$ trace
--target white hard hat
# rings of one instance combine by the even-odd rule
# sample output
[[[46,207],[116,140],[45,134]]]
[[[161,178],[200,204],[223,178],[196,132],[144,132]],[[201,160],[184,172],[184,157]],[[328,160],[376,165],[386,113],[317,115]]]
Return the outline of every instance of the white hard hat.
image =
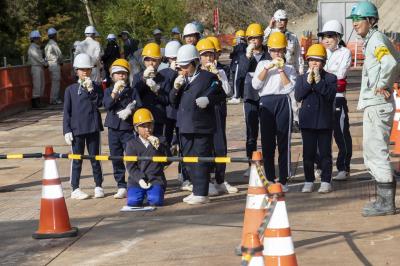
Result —
[[[157,30],[156,28],[153,32],[153,35],[160,34],[163,32],[161,30],[157,28]]]
[[[277,10],[274,14],[274,16],[273,16],[275,20],[289,19],[288,18],[288,16],[286,11],[281,9]]]
[[[50,35],[55,35],[57,32],[58,31],[54,28],[49,28],[47,32],[47,33],[50,37]]]
[[[31,32],[29,36],[31,38],[29,39],[37,38],[41,38],[41,36],[38,30],[35,30]]]
[[[95,27],[90,25],[89,27],[88,25],[85,29],[84,33],[87,34],[96,34],[96,30]]]
[[[76,69],[82,69],[91,68],[94,66],[91,64],[91,60],[90,56],[84,53],[81,53],[76,56],[73,63],[73,67]]]
[[[191,23],[189,23],[185,25],[183,32],[183,37],[188,36],[186,35],[197,34],[195,33],[200,34],[200,32],[198,30],[198,29],[195,24]]]
[[[167,43],[165,47],[165,57],[170,58],[178,57],[177,56],[178,51],[181,46],[181,45],[178,41],[174,40]]]
[[[187,44],[180,47],[177,54],[177,64],[183,66],[181,65],[186,65],[197,59],[199,59],[199,55],[198,51],[195,46],[190,44]]]
[[[180,33],[180,31],[178,27],[174,27],[173,29],[172,27],[171,33],[181,34]]]
[[[107,36],[107,40],[112,39],[116,39],[116,35],[114,34],[108,34]]]
[[[320,37],[327,33],[336,33],[341,35],[342,37],[343,35],[343,27],[341,23],[339,21],[335,20],[328,20],[323,26],[322,31],[318,33],[318,37],[319,35]]]

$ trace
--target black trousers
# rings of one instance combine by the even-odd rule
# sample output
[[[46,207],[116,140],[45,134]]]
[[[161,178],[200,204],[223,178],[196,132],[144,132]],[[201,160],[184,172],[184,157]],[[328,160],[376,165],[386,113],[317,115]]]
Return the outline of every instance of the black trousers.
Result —
[[[215,157],[225,157],[227,154],[227,144],[226,131],[226,127],[227,107],[225,102],[215,106],[216,122],[216,131],[213,136],[214,152]],[[218,184],[222,184],[225,180],[226,164],[224,163],[216,163],[214,167],[215,173],[215,179]]]
[[[350,164],[352,156],[352,138],[350,132],[350,128],[348,112],[349,112],[346,98],[342,97],[336,97],[335,102],[336,107],[335,112],[335,121],[333,126],[333,130],[334,138],[339,150],[337,159],[336,164],[338,171],[343,171],[350,172]]]
[[[288,176],[290,176],[291,159],[290,144],[291,136],[292,114],[291,101],[289,95],[270,95],[261,97],[260,102],[260,110],[261,140],[265,171],[267,179],[273,182],[277,177],[275,173],[275,154],[276,146],[278,146],[278,151],[279,155],[278,159],[279,171],[279,183],[286,184]]]
[[[248,158],[252,158],[252,153],[257,150],[257,143],[259,127],[259,102],[257,101],[246,100],[244,103],[244,108],[246,128],[246,154]]]
[[[315,178],[314,173],[314,163],[316,159],[317,155],[317,150],[318,148],[320,161],[319,164],[322,171],[321,177],[321,181],[330,183],[332,174],[332,129],[301,129],[302,138],[303,142],[303,162],[305,178],[306,182],[314,182]]]
[[[100,132],[96,132],[94,133],[86,134],[77,136],[73,136],[72,148],[73,154],[84,154],[85,146],[86,145],[89,155],[100,155]],[[72,160],[71,181],[71,185],[73,190],[79,188],[80,176],[81,176],[82,164],[83,160]],[[103,177],[102,170],[100,162],[101,161],[91,160],[92,169],[95,183],[96,187],[102,187]]]
[[[130,139],[134,137],[133,131],[129,130],[118,130],[110,128],[108,130],[108,138],[110,153],[110,155],[115,156],[123,156],[126,146],[126,144]],[[125,178],[125,170],[126,172],[125,166],[123,160],[112,160],[114,178],[117,183],[118,188],[126,188],[127,184]]]
[[[206,157],[212,156],[213,142],[213,134],[191,134],[181,133],[180,136],[181,147],[183,156]],[[190,179],[193,185],[193,194],[197,196],[207,196],[210,177],[211,164],[202,162],[203,163],[184,163],[184,168],[186,168]]]

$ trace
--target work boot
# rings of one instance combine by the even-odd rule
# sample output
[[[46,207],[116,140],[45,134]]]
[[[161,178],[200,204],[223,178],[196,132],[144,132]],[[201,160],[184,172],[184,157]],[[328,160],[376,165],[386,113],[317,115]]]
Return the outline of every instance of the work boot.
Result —
[[[375,202],[370,202],[365,205],[362,212],[362,216],[367,217],[372,216],[376,216],[393,215],[396,211],[395,202],[396,184],[395,180],[390,183],[377,183],[377,197]]]

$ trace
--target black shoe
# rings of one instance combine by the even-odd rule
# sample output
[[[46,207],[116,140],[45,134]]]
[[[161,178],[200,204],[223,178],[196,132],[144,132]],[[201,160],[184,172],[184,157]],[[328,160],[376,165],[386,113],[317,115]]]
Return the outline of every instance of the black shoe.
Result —
[[[375,202],[367,203],[363,209],[362,214],[364,217],[392,215],[396,213],[395,201],[396,185],[396,180],[390,183],[377,183],[377,198]]]

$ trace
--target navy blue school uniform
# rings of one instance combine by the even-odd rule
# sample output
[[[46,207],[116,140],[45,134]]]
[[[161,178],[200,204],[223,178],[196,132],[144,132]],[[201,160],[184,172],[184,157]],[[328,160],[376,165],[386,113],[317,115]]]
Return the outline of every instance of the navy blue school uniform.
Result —
[[[231,78],[231,87],[233,88],[234,98],[243,98],[244,87],[244,83],[245,75],[240,75],[240,73],[243,73],[243,68],[247,66],[245,65],[240,65],[238,60],[242,57],[240,56],[245,56],[246,52],[247,44],[245,43],[240,43],[234,47],[233,52],[230,54],[231,62],[230,68],[231,72],[230,76]]]
[[[166,108],[169,104],[169,93],[171,89],[171,84],[169,79],[162,73],[158,72],[153,80],[160,85],[160,90],[156,93],[152,92],[150,88],[146,85],[146,81],[143,77],[143,71],[134,75],[132,84],[132,88],[136,91],[136,95],[134,95],[138,108],[146,108],[150,110],[155,120],[153,134],[158,137],[161,136],[165,136],[165,126],[167,122]]]
[[[89,155],[96,155],[100,154],[100,132],[103,131],[103,127],[100,113],[98,108],[102,106],[103,93],[102,89],[93,82],[93,91],[90,93],[78,83],[75,83],[69,86],[65,91],[64,99],[63,122],[63,134],[72,132],[73,136],[72,147],[72,152],[75,154],[83,154],[86,145]],[[82,167],[82,160],[73,160],[72,164],[71,181],[72,190],[79,188],[79,184]],[[100,162],[95,160],[91,160],[92,169],[96,187],[101,187],[103,180],[102,170]]]
[[[129,174],[128,183],[128,187],[127,206],[141,206],[146,195],[147,196],[148,205],[159,206],[163,206],[164,194],[167,184],[164,172],[164,166],[169,163],[162,163],[150,161],[140,161],[138,162],[127,162],[127,169]],[[146,156],[150,157],[157,156],[171,156],[168,146],[164,138],[160,138],[160,145],[158,149],[156,149],[149,143],[147,147],[146,147],[139,136],[138,138],[131,139],[127,142],[126,151],[126,156]],[[144,189],[140,187],[139,182],[140,178],[153,185],[148,189]]]
[[[225,100],[226,95],[222,89],[218,79],[216,75],[204,70],[198,68],[190,83],[187,79],[186,85],[179,90],[171,89],[170,97],[171,103],[178,106],[177,121],[177,125],[179,129],[181,148],[184,156],[189,156],[208,157],[212,155],[213,145],[213,135],[216,130],[216,124],[215,105]],[[208,186],[210,178],[210,165],[207,163],[197,163],[195,164],[186,164],[185,167],[193,184],[193,194],[197,196],[208,196]],[[209,103],[205,109],[199,108],[196,104],[196,99],[204,96],[208,97]]]
[[[227,108],[227,104],[225,99],[218,104],[215,105],[216,123],[216,130],[213,136],[214,151],[214,155],[218,157],[225,157],[227,154],[227,147],[226,128]],[[226,164],[221,163],[217,163],[215,166],[215,179],[218,184],[222,184],[225,180]],[[217,63],[217,69],[223,69],[226,75],[226,68],[224,65]]]
[[[126,108],[127,105],[133,101],[133,96],[135,93],[131,87],[126,86],[114,100],[111,96],[113,86],[106,89],[103,101],[104,106],[107,111],[107,114],[105,120],[105,127],[108,127],[108,138],[110,153],[113,156],[123,156],[127,141],[131,138],[134,137],[132,115],[130,115],[127,119],[123,120],[118,117],[118,112]],[[125,178],[125,168],[123,160],[112,160],[114,178],[117,183],[118,188],[126,188],[127,186]]]
[[[260,98],[257,91],[253,88],[252,83],[252,79],[256,68],[258,63],[263,60],[272,60],[268,52],[266,47],[263,47],[263,51],[259,55],[255,56],[253,55],[249,60],[245,54],[239,56],[239,71],[237,74],[240,79],[244,79],[244,93],[243,97],[244,101],[244,107],[246,127],[246,154],[248,158],[251,158],[253,152],[257,150],[257,143],[259,128],[259,100]]]
[[[295,97],[298,102],[302,102],[299,114],[299,126],[301,130],[303,142],[303,162],[306,182],[314,182],[315,178],[314,173],[314,164],[317,154],[317,147],[320,154],[320,163],[322,172],[321,177],[321,182],[330,182],[332,171],[332,135],[334,120],[334,102],[336,94],[337,80],[336,76],[323,70],[321,72],[321,81],[317,84],[313,83],[310,85],[307,81],[308,72],[299,76],[295,85]]]

